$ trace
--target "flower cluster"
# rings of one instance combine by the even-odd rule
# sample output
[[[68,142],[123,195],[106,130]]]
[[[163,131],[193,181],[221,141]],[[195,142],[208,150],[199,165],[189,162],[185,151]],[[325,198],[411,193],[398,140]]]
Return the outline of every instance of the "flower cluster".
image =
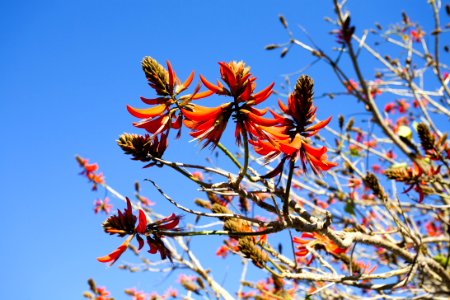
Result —
[[[434,169],[431,165],[428,170],[424,170],[416,164],[414,163],[413,167],[409,167],[404,165],[396,166],[390,168],[384,171],[384,175],[393,180],[404,183],[410,186],[403,191],[403,193],[407,193],[412,190],[416,191],[419,196],[418,203],[422,203],[423,200],[429,189],[428,187],[429,177],[432,177],[436,175],[440,172],[440,167]]]
[[[313,80],[307,76],[302,76],[298,79],[295,90],[288,98],[288,105],[279,102],[282,115],[270,110],[271,117],[264,117],[269,108],[256,108],[273,93],[273,83],[256,93],[256,78],[250,73],[250,68],[243,61],[219,62],[221,80],[214,84],[200,74],[201,81],[208,90],[199,94],[199,86],[190,94],[179,96],[181,92],[187,89],[193,79],[193,74],[181,85],[168,61],[166,70],[152,58],[146,57],[143,62],[144,70],[151,86],[160,97],[153,99],[141,98],[143,102],[153,106],[147,109],[136,109],[128,106],[128,112],[142,120],[133,124],[137,127],[143,128],[152,134],[161,136],[160,140],[148,136],[122,135],[119,140],[119,144],[126,153],[133,155],[133,159],[144,161],[161,156],[167,146],[167,134],[172,127],[180,130],[183,123],[190,131],[190,135],[203,144],[203,147],[209,146],[216,147],[231,118],[235,121],[235,137],[238,145],[244,143],[253,145],[255,151],[269,160],[282,155],[281,164],[268,177],[278,175],[282,171],[285,160],[301,160],[304,171],[308,163],[315,174],[328,170],[338,164],[327,160],[327,147],[314,148],[309,139],[330,122],[331,117],[314,124],[317,108],[313,104]],[[207,107],[192,103],[192,100],[208,97],[214,94],[231,98],[228,102],[222,103],[214,107]]]
[[[114,300],[114,298],[110,297],[110,292],[104,287],[98,287],[93,279],[89,279],[88,282],[90,290],[83,293],[83,296],[88,299],[95,300]]]
[[[301,238],[295,237],[293,238],[293,242],[300,245],[296,247],[298,251],[295,252],[296,256],[301,257],[306,257],[310,253],[310,249],[324,249],[327,253],[337,255],[347,252],[347,248],[341,248],[337,246],[334,242],[327,237],[319,233],[315,232],[305,232],[301,234]],[[310,264],[314,258],[312,255],[307,264]],[[303,238],[307,238],[311,240],[301,239]]]
[[[274,158],[282,154],[283,156],[279,165],[269,174],[265,177],[271,177],[280,173],[286,160],[293,160],[300,158],[304,172],[308,163],[314,173],[318,174],[321,171],[326,171],[338,164],[327,160],[327,147],[316,148],[311,145],[308,138],[313,136],[330,122],[331,117],[312,125],[316,117],[317,108],[313,104],[313,81],[310,77],[303,75],[297,81],[294,92],[289,95],[287,107],[279,100],[279,107],[286,116],[282,116],[272,112],[276,119],[282,121],[282,126],[278,127],[270,127],[271,139],[261,139],[249,142],[255,146],[255,151],[269,159]]]
[[[91,190],[97,190],[98,185],[101,185],[105,183],[104,178],[102,173],[97,173],[98,169],[98,164],[96,163],[89,164],[89,163],[88,159],[83,158],[79,156],[76,156],[76,159],[80,166],[83,170],[80,174],[85,176],[93,185]]]
[[[140,208],[138,218],[132,212],[132,206],[130,200],[126,197],[127,206],[122,213],[119,209],[117,215],[110,216],[103,224],[104,231],[112,235],[116,234],[120,237],[128,236],[124,242],[115,250],[109,254],[105,256],[96,259],[100,262],[106,263],[108,262],[112,265],[126,250],[130,242],[135,236],[139,244],[138,250],[142,249],[144,245],[144,240],[141,235],[145,236],[150,249],[148,252],[152,254],[159,252],[162,259],[169,258],[171,261],[171,254],[164,244],[162,240],[163,237],[160,232],[166,230],[172,230],[179,224],[180,216],[174,214],[153,223],[147,224],[147,217],[145,212]]]

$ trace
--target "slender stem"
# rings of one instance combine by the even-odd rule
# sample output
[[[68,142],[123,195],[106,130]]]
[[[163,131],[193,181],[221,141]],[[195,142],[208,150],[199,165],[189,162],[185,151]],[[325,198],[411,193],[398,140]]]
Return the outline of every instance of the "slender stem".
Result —
[[[241,126],[242,133],[244,146],[244,165],[241,169],[239,173],[238,177],[235,183],[236,186],[239,186],[240,182],[242,181],[244,177],[247,173],[249,162],[249,151],[248,134],[246,129],[245,126],[242,121],[237,121],[239,122],[239,126]]]
[[[291,188],[293,175],[295,167],[295,159],[291,158],[289,166],[289,171],[286,185],[286,189],[283,201],[283,214],[286,221],[289,222],[289,208],[290,190]]]
[[[220,150],[222,150],[222,151],[226,156],[230,158],[233,163],[240,169],[242,168],[242,166],[238,160],[235,157],[223,144],[219,142],[217,145]]]

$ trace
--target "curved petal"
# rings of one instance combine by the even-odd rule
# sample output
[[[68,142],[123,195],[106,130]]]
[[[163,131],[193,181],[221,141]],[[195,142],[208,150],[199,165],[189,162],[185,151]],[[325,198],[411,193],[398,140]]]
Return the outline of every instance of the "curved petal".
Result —
[[[162,114],[166,108],[166,104],[161,104],[159,105],[145,109],[137,109],[127,105],[127,109],[129,113],[138,118],[145,118],[154,117],[158,116]]]
[[[265,100],[271,95],[273,91],[272,89],[274,85],[274,83],[272,83],[264,89],[257,93],[253,95],[253,98],[255,102],[255,104],[258,104]]]
[[[138,225],[136,227],[135,231],[141,234],[145,234],[147,226],[147,218],[145,213],[141,208],[139,211]]]

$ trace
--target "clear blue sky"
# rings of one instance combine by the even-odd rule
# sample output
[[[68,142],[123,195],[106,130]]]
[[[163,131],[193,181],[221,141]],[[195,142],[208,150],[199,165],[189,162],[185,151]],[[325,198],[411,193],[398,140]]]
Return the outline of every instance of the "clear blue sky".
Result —
[[[79,171],[73,156],[79,154],[99,163],[108,183],[124,193],[132,193],[133,182],[152,175],[163,187],[170,188],[170,172],[162,173],[158,170],[141,170],[140,165],[127,159],[115,144],[115,140],[123,131],[140,132],[131,126],[133,119],[125,110],[126,103],[140,107],[139,96],[152,96],[141,70],[140,60],[148,54],[162,62],[169,58],[180,77],[184,78],[194,69],[212,79],[218,75],[218,61],[245,60],[258,78],[258,86],[263,87],[273,81],[282,83],[281,74],[293,72],[312,61],[311,56],[296,48],[281,61],[277,52],[264,51],[263,47],[270,43],[287,41],[287,37],[278,20],[278,14],[284,14],[297,36],[302,36],[296,25],[301,24],[316,38],[316,42],[325,48],[335,41],[330,35],[331,25],[323,21],[323,16],[332,15],[331,1],[169,1],[134,0],[24,1],[0,1],[0,118],[2,146],[0,160],[1,203],[3,207],[1,222],[3,230],[0,251],[0,299],[81,299],[88,277],[94,277],[100,285],[107,285],[117,299],[126,299],[121,289],[135,286],[150,292],[160,283],[158,275],[147,273],[143,275],[131,274],[99,264],[94,258],[112,251],[121,241],[106,236],[99,225],[105,217],[92,214],[92,201],[104,193],[92,193],[85,179],[78,176]],[[400,21],[400,11],[406,10],[412,19],[426,25],[430,23],[426,1],[350,1],[357,30],[372,25],[376,21],[386,24]],[[317,94],[330,90],[329,70],[318,64],[307,71],[316,80]],[[164,214],[173,210],[148,186],[144,189]],[[191,156],[199,154],[199,147],[189,150],[180,146],[169,154]],[[320,106],[319,115],[335,114],[336,102]],[[172,195],[190,197],[178,188]]]

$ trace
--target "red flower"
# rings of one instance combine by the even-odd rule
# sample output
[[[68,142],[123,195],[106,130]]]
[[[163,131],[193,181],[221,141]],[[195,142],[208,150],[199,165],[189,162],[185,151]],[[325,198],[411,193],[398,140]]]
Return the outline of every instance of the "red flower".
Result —
[[[443,234],[441,228],[437,227],[435,222],[434,221],[430,221],[426,223],[425,226],[426,231],[429,236],[439,236]]]
[[[127,249],[130,242],[133,238],[135,236],[131,235],[119,246],[119,247],[112,252],[105,256],[96,258],[98,261],[104,263],[110,263],[110,266],[114,264]]]
[[[317,109],[313,104],[313,82],[311,78],[303,75],[298,79],[294,92],[289,95],[287,107],[279,100],[279,107],[286,116],[286,118],[273,112],[272,113],[275,117],[283,126],[264,128],[268,136],[265,138],[260,136],[260,140],[250,141],[257,153],[265,156],[267,160],[271,160],[281,154],[283,154],[280,164],[273,171],[264,177],[272,177],[280,173],[286,160],[300,157],[304,171],[306,171],[306,164],[309,164],[314,173],[318,174],[321,171],[326,171],[338,164],[327,160],[327,147],[315,148],[310,145],[308,138],[314,135],[331,121],[331,117],[312,125],[315,118]]]
[[[226,126],[230,117],[233,116],[237,122],[235,133],[237,143],[241,143],[241,137],[244,129],[251,139],[265,138],[266,135],[264,126],[274,126],[279,124],[279,120],[267,119],[262,117],[268,110],[258,110],[254,106],[266,100],[272,94],[273,83],[258,93],[254,93],[256,78],[251,75],[249,67],[242,62],[235,62],[233,61],[229,63],[219,62],[222,81],[223,80],[227,86],[222,85],[218,80],[217,85],[208,81],[202,76],[200,76],[201,80],[211,93],[233,97],[233,102],[228,102],[216,107],[205,107],[193,104],[188,105],[182,111],[185,118],[184,124],[192,130],[191,136],[201,141],[204,141],[204,147],[210,144],[217,145]]]
[[[400,113],[406,113],[410,107],[410,104],[404,99],[398,99],[397,101],[398,107],[399,114]]]
[[[96,163],[90,164],[88,163],[88,159],[83,158],[79,156],[76,156],[76,159],[79,164],[83,169],[83,170],[80,174],[85,176],[89,181],[93,183],[92,191],[93,190],[97,190],[97,186],[100,184],[101,185],[105,183],[104,178],[102,173],[97,173],[98,168],[98,164]]]
[[[185,118],[184,125],[192,130],[190,134],[192,136],[200,141],[205,140],[203,147],[205,147],[210,144],[217,145],[226,127],[232,112],[231,107],[233,103],[229,102],[216,107],[211,108],[193,104],[190,105],[190,109],[181,109]]]
[[[163,67],[155,60],[147,56],[142,62],[143,68],[150,85],[160,97],[152,99],[141,97],[141,100],[146,104],[153,106],[145,109],[137,109],[127,105],[129,113],[142,120],[133,123],[134,127],[142,128],[155,135],[164,132],[168,133],[171,128],[176,129],[180,129],[182,124],[182,115],[178,109],[194,99],[198,99],[213,94],[210,92],[199,93],[199,85],[195,90],[193,94],[183,96],[178,99],[176,97],[190,86],[194,76],[193,71],[183,84],[181,83],[173,70],[169,61],[167,61],[167,70]]]
[[[417,30],[411,30],[410,33],[411,37],[413,41],[419,43],[425,35],[425,33],[421,28],[417,28]]]
[[[314,248],[324,249],[328,253],[338,255],[346,252],[348,248],[340,248],[331,240],[327,237],[316,232],[305,232],[301,234],[301,238],[308,238],[313,240],[306,240],[295,237],[293,239],[293,243],[301,244],[297,248],[298,251],[294,253],[298,256],[303,257],[310,253],[307,247]],[[308,264],[312,261],[313,257],[312,257]]]
[[[391,112],[398,108],[396,104],[397,103],[391,102],[390,102],[386,104],[384,108],[384,110],[386,113],[390,113]]]
[[[138,234],[146,235],[148,244],[150,248],[149,252],[154,254],[159,251],[162,259],[168,258],[171,259],[170,251],[164,245],[160,231],[169,230],[176,230],[175,228],[178,224],[181,217],[174,214],[153,223],[147,224],[147,218],[145,212],[140,208],[138,217],[132,214],[132,206],[130,201],[127,197],[127,207],[123,212],[119,210],[117,215],[110,216],[103,224],[103,227],[106,232],[112,235],[116,234],[122,237],[129,235],[127,239],[115,250],[106,256],[97,258],[98,261],[103,262],[111,262],[111,266],[124,252],[135,235],[139,244],[138,251],[144,246],[144,239]],[[137,227],[135,225],[138,220]]]

